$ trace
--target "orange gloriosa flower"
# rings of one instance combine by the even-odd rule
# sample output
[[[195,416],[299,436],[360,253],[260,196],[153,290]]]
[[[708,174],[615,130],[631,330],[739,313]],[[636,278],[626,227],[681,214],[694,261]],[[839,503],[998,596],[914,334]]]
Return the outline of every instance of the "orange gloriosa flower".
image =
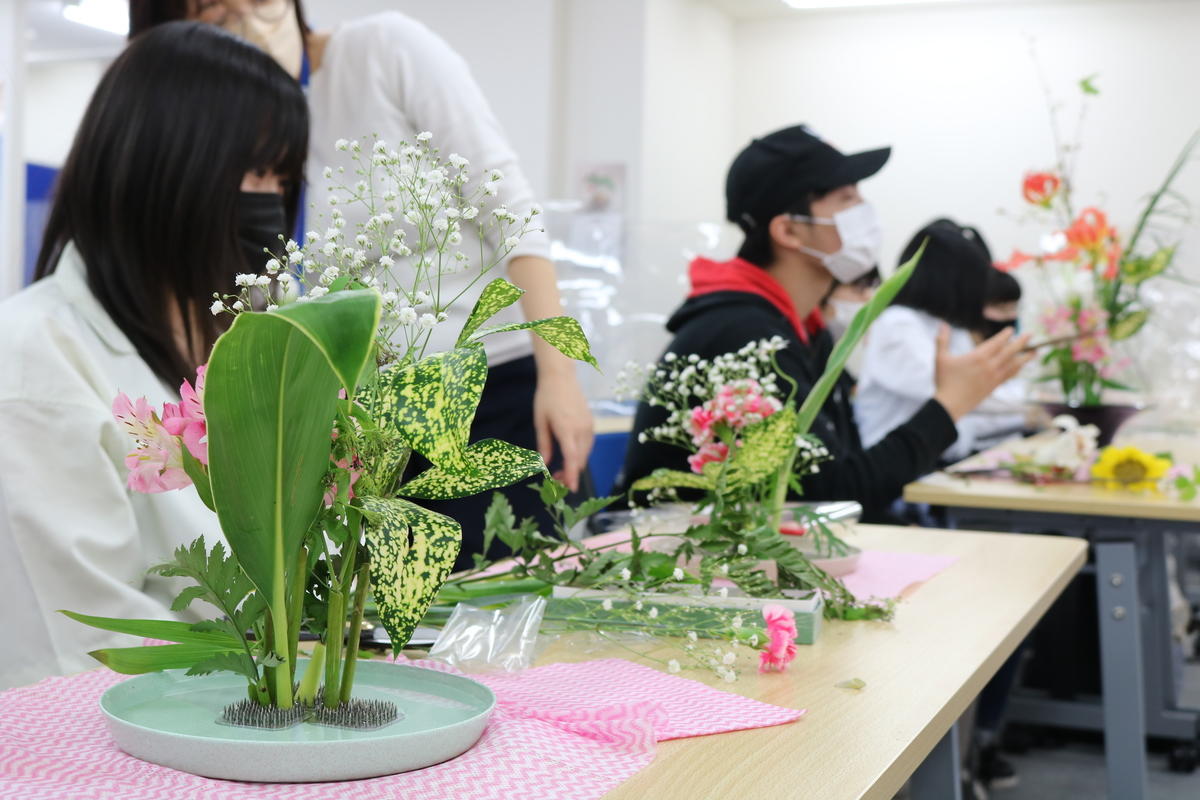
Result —
[[[1028,172],[1025,177],[1022,188],[1022,193],[1025,200],[1030,203],[1045,208],[1049,208],[1062,187],[1061,179],[1052,172]]]

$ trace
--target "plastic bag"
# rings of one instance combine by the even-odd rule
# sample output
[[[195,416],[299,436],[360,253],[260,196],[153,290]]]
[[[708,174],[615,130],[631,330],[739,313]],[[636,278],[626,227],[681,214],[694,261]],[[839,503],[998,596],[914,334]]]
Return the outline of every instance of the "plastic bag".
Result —
[[[437,641],[429,652],[430,657],[442,660],[466,672],[506,671],[512,672],[528,668],[541,649],[538,633],[546,607],[546,599],[539,596],[530,596],[501,609],[486,609],[460,603],[456,606]]]

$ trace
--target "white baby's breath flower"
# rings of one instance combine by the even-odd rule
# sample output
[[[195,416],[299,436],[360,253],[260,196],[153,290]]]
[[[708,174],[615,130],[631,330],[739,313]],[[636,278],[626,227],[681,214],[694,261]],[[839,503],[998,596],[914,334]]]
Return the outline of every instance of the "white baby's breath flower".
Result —
[[[644,604],[642,600],[637,600],[634,605],[634,609],[637,611],[642,611],[644,607]]]
[[[328,266],[323,272],[320,279],[322,283],[329,284],[334,282],[340,275],[340,269],[335,266]]]
[[[294,276],[289,273],[284,273],[279,275],[277,279],[281,287],[284,291],[288,291],[293,287],[295,280]]]
[[[278,259],[272,258],[266,262],[265,268],[268,273],[273,274],[277,272],[282,268],[282,264]]]
[[[657,607],[653,607],[648,611],[648,616],[652,619],[658,618],[659,613]]]
[[[607,611],[611,611],[613,608],[613,604],[611,599],[605,598],[602,603],[603,610]]]
[[[727,598],[729,595],[729,587],[720,587],[717,592],[719,597],[723,598]]]
[[[322,286],[312,287],[307,296],[313,299],[317,299],[326,295],[329,293],[329,288]]]
[[[331,167],[326,166],[323,170],[323,177],[328,180],[333,178],[333,171]]]
[[[240,273],[235,276],[235,285],[239,287],[250,287],[255,285],[257,276],[251,273]]]
[[[684,572],[681,568],[677,567],[673,570],[672,576],[674,580],[678,581],[683,580],[684,576]]]
[[[739,543],[736,548],[738,555],[745,555],[748,553],[748,549],[747,545],[743,543]]]
[[[462,209],[461,215],[463,219],[470,220],[476,218],[479,212],[478,208],[473,206],[469,206]]]
[[[339,138],[335,143],[335,149],[339,151],[346,151],[349,146],[349,141],[343,138]]]
[[[497,169],[491,169],[489,172],[489,179],[492,181],[497,181],[502,180],[504,176],[501,170]]]
[[[336,255],[338,247],[335,241],[327,241],[322,248],[322,253],[328,257],[332,257]]]
[[[266,288],[270,286],[272,282],[272,278],[267,275],[261,275],[256,280],[256,285],[261,288]]]
[[[496,196],[498,193],[498,185],[493,181],[484,182],[482,189],[485,195],[490,196]]]
[[[448,158],[448,162],[457,169],[465,169],[469,164],[468,159],[456,153],[451,153]]]
[[[739,616],[735,616],[731,623],[732,628],[736,630],[742,628],[743,624],[743,619]]]
[[[213,302],[210,308],[211,313],[215,316],[220,314],[226,309],[223,302],[219,300]]]
[[[695,643],[698,639],[698,634],[694,631],[687,631],[687,638],[690,642]]]
[[[457,246],[462,243],[462,235],[457,230],[452,232],[451,232],[447,240],[451,246]]]
[[[668,672],[672,674],[676,674],[681,671],[681,667],[679,662],[675,659],[670,659],[667,663],[667,668]]]
[[[421,290],[416,293],[414,297],[414,306],[420,308],[429,305],[432,301],[432,297],[427,291]],[[426,262],[422,262],[422,266],[425,267],[431,266]]]
[[[437,323],[445,322],[449,316],[447,312],[443,311],[437,313]]]
[[[416,139],[419,142],[427,142],[431,140],[433,135],[428,131],[424,131],[417,134]]]
[[[420,327],[427,330],[434,328],[438,322],[436,318],[433,314],[427,313],[422,315],[421,316],[419,322]]]
[[[417,321],[418,317],[416,310],[410,306],[401,309],[398,313],[399,320],[402,324],[409,325],[413,324]]]
[[[722,657],[722,663],[726,665],[731,665],[735,662],[736,658],[736,654],[731,651],[725,653]]]
[[[519,237],[514,236],[510,236],[505,239],[503,244],[506,249],[513,249],[519,245],[520,241]]]
[[[722,678],[725,682],[730,683],[736,682],[737,678],[736,672],[730,669],[726,671]]]
[[[232,303],[232,309],[236,311],[242,311],[245,307],[244,303],[240,300],[237,300]]]
[[[384,255],[378,261],[379,266],[384,269],[389,269],[393,267],[395,262],[390,256]]]

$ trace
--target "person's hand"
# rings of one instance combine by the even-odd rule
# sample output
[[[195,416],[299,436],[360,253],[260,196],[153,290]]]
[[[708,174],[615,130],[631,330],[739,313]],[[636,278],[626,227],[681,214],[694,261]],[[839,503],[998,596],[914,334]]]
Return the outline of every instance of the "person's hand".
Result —
[[[554,474],[555,479],[561,481],[573,492],[579,489],[579,477],[586,465],[594,439],[593,419],[588,404],[576,377],[572,372],[539,374],[534,400],[534,416],[538,451],[548,465],[553,459],[556,442],[562,457],[562,468]]]
[[[1008,328],[986,340],[969,352],[955,356],[949,352],[950,327],[943,324],[938,333],[936,363],[936,398],[956,422],[977,406],[1003,383],[1013,377],[1036,355],[1032,352],[1022,352],[1029,339],[1028,333],[1015,338],[1012,329]]]

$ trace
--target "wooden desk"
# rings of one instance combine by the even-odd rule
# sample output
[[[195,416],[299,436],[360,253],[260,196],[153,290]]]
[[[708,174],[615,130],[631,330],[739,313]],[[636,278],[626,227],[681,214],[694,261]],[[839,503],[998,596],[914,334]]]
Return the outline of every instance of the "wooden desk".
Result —
[[[816,645],[801,647],[799,656],[786,673],[763,676],[745,671],[736,684],[721,687],[777,705],[808,708],[806,717],[791,725],[661,743],[653,764],[607,796],[613,800],[739,797],[890,798],[946,736],[962,713],[1083,564],[1087,545],[1069,538],[957,532],[861,525],[850,541],[868,548],[952,554],[962,559],[900,603],[893,623],[863,622],[827,623]],[[610,654],[558,644],[540,661],[588,660]],[[834,688],[836,683],[858,677],[867,683],[861,691]],[[687,675],[716,684],[716,678],[698,672]],[[614,650],[612,656],[628,657],[628,652]]]
[[[906,486],[905,500],[947,507],[947,526],[1021,532],[1054,530],[1088,539],[1094,546],[1102,683],[1106,687],[1101,704],[1015,695],[1009,710],[1009,719],[1105,732],[1109,790],[1112,797],[1139,798],[1146,796],[1145,738],[1148,734],[1180,742],[1182,748],[1194,748],[1200,712],[1179,708],[1172,674],[1168,580],[1166,566],[1166,532],[1200,532],[1200,502],[1181,500],[1172,495],[1124,492],[1096,485],[1072,484],[1030,485],[1003,478],[953,476],[943,471]],[[1170,451],[1180,463],[1198,464],[1200,441],[1194,436],[1133,435],[1118,438],[1117,444],[1133,444],[1149,452]],[[954,466],[957,470],[990,458],[987,453]],[[1010,452],[1021,443],[1000,448]]]

